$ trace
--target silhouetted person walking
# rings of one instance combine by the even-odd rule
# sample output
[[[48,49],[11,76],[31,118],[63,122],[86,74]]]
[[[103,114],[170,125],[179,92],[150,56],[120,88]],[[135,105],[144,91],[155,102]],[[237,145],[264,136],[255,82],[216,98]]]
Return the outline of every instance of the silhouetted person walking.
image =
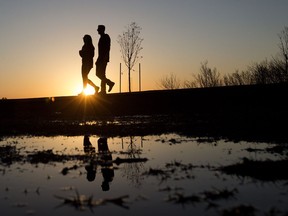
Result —
[[[83,38],[84,44],[81,50],[79,50],[79,55],[81,56],[82,60],[82,66],[81,71],[82,69],[83,88],[82,93],[83,93],[88,84],[95,88],[95,93],[98,93],[99,89],[99,87],[94,84],[89,78],[88,80],[88,75],[91,69],[92,67],[93,69],[93,60],[95,48],[93,45],[92,39],[90,35],[85,35]]]
[[[106,94],[106,83],[109,87],[108,92],[110,92],[115,84],[115,83],[110,80],[106,78],[106,67],[110,57],[110,48],[111,42],[110,37],[109,35],[105,33],[105,26],[103,25],[98,25],[97,31],[100,36],[100,38],[98,44],[98,57],[96,63],[96,76],[100,78],[101,80],[101,89],[100,93],[105,94]]]

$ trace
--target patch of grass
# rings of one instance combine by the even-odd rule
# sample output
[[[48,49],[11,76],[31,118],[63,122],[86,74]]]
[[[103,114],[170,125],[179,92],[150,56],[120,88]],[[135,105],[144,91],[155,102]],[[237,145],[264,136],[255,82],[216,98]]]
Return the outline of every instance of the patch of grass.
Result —
[[[220,167],[219,170],[229,175],[236,175],[242,177],[249,177],[264,181],[268,181],[287,180],[288,178],[287,168],[288,166],[288,159],[275,161],[270,160],[262,161],[257,161],[244,158],[242,162],[236,164]]]
[[[126,195],[114,198],[98,199],[99,200],[94,199],[92,195],[91,196],[81,195],[79,193],[76,189],[75,192],[75,196],[68,197],[64,197],[56,195],[54,196],[58,199],[64,200],[62,201],[64,202],[57,207],[59,207],[64,205],[68,205],[72,206],[77,210],[85,211],[88,207],[93,213],[93,207],[104,205],[108,203],[111,203],[126,209],[129,209],[129,205],[128,207],[126,204],[125,198],[126,199],[130,196]]]

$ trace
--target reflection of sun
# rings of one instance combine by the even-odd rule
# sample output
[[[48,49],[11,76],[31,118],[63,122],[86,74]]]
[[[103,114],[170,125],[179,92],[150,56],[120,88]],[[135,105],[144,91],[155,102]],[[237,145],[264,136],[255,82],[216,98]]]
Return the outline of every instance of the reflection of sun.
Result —
[[[83,90],[85,91],[83,91],[85,95],[93,95],[95,93],[95,89],[93,87],[89,86],[88,86]]]

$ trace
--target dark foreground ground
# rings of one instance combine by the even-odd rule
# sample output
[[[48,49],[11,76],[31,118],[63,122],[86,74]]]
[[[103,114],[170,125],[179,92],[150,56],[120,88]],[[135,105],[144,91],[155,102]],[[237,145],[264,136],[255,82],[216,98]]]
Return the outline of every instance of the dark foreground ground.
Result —
[[[47,136],[54,135],[82,135],[88,133],[93,134],[115,136],[144,135],[176,132],[183,135],[217,137],[239,140],[274,142],[288,142],[288,136],[287,125],[288,115],[287,97],[288,93],[288,84],[275,84],[273,85],[263,85],[205,88],[195,89],[165,90],[108,94],[104,96],[72,96],[48,98],[16,99],[0,100],[0,136],[13,135],[43,135]]]

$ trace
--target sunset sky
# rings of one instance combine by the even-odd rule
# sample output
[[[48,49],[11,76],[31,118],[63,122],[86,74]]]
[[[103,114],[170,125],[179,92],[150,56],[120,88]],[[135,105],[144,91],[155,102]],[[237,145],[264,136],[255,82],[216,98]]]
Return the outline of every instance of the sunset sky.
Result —
[[[172,73],[182,81],[191,79],[193,74],[198,74],[201,63],[207,60],[210,67],[215,68],[222,74],[232,73],[236,70],[245,70],[251,63],[269,59],[278,53],[279,34],[288,24],[288,0],[162,0],[0,0],[0,98],[28,98],[77,95],[82,90],[81,59],[78,52],[83,44],[82,38],[86,34],[91,34],[96,49],[94,61],[96,60],[98,39],[97,24],[104,24],[107,32],[111,38],[111,45],[110,62],[107,67],[107,77],[116,83],[112,92],[119,92],[119,65],[122,61],[122,92],[128,91],[127,71],[121,58],[119,45],[117,41],[118,35],[122,34],[128,24],[135,22],[142,28],[140,36],[144,39],[141,54],[142,90],[150,90],[159,89],[158,83],[160,79]],[[138,65],[132,73],[132,91],[138,91]],[[95,75],[95,66],[88,77],[100,86],[100,81]]]

